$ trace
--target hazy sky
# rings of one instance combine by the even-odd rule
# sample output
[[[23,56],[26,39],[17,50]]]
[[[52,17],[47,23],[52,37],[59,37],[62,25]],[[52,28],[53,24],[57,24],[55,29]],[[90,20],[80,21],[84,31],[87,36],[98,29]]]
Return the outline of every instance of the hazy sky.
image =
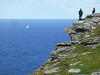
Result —
[[[87,15],[91,14],[92,8],[94,7],[96,8],[96,12],[99,13],[100,13],[100,0],[0,0],[0,18],[3,19],[74,19],[78,18],[78,12],[81,7],[82,9],[84,12],[83,18],[84,17]]]

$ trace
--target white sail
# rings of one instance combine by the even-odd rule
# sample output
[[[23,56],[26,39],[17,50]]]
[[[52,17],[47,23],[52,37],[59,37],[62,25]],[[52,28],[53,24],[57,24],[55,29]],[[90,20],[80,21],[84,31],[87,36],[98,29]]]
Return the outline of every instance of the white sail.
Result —
[[[29,25],[27,25],[26,28],[29,28]]]

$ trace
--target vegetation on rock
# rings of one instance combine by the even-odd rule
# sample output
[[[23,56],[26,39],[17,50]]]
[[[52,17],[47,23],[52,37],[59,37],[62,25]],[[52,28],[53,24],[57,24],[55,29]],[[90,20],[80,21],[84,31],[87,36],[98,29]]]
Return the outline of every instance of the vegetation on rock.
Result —
[[[55,67],[61,67],[61,70],[63,70],[55,73],[47,74],[50,75],[54,75],[58,74],[63,75],[74,75],[77,73],[68,73],[68,70],[72,68],[77,69],[81,69],[81,72],[76,74],[82,74],[91,75],[91,73],[98,71],[100,68],[100,45],[98,46],[94,49],[90,49],[82,45],[77,45],[75,51],[74,51],[70,54],[77,53],[78,53],[77,56],[73,57],[68,57],[66,58],[58,64],[54,66],[53,65],[53,69]],[[42,70],[39,72],[35,72],[32,74],[29,75],[44,75],[44,72]],[[72,63],[79,62],[77,61],[81,61],[79,64],[71,66],[69,65]],[[82,53],[86,53],[86,52],[90,52],[92,53],[83,54],[82,56]],[[52,65],[52,61],[51,63],[47,63],[51,65]]]

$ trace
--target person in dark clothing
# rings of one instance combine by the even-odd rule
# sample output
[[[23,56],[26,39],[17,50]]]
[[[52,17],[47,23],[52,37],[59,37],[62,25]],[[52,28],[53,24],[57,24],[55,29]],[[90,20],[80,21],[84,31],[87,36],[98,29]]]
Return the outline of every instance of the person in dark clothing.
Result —
[[[95,12],[95,8],[93,8],[92,13],[93,15]]]
[[[80,9],[78,15],[79,13],[79,20],[83,19],[82,18],[83,13],[82,9]]]

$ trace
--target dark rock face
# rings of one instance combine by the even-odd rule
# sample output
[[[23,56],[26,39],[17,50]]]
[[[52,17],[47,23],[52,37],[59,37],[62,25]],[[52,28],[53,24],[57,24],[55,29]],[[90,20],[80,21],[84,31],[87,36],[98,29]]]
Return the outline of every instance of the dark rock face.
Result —
[[[88,38],[82,41],[81,44],[90,48],[95,48],[100,42],[100,37],[95,37],[91,38]]]

